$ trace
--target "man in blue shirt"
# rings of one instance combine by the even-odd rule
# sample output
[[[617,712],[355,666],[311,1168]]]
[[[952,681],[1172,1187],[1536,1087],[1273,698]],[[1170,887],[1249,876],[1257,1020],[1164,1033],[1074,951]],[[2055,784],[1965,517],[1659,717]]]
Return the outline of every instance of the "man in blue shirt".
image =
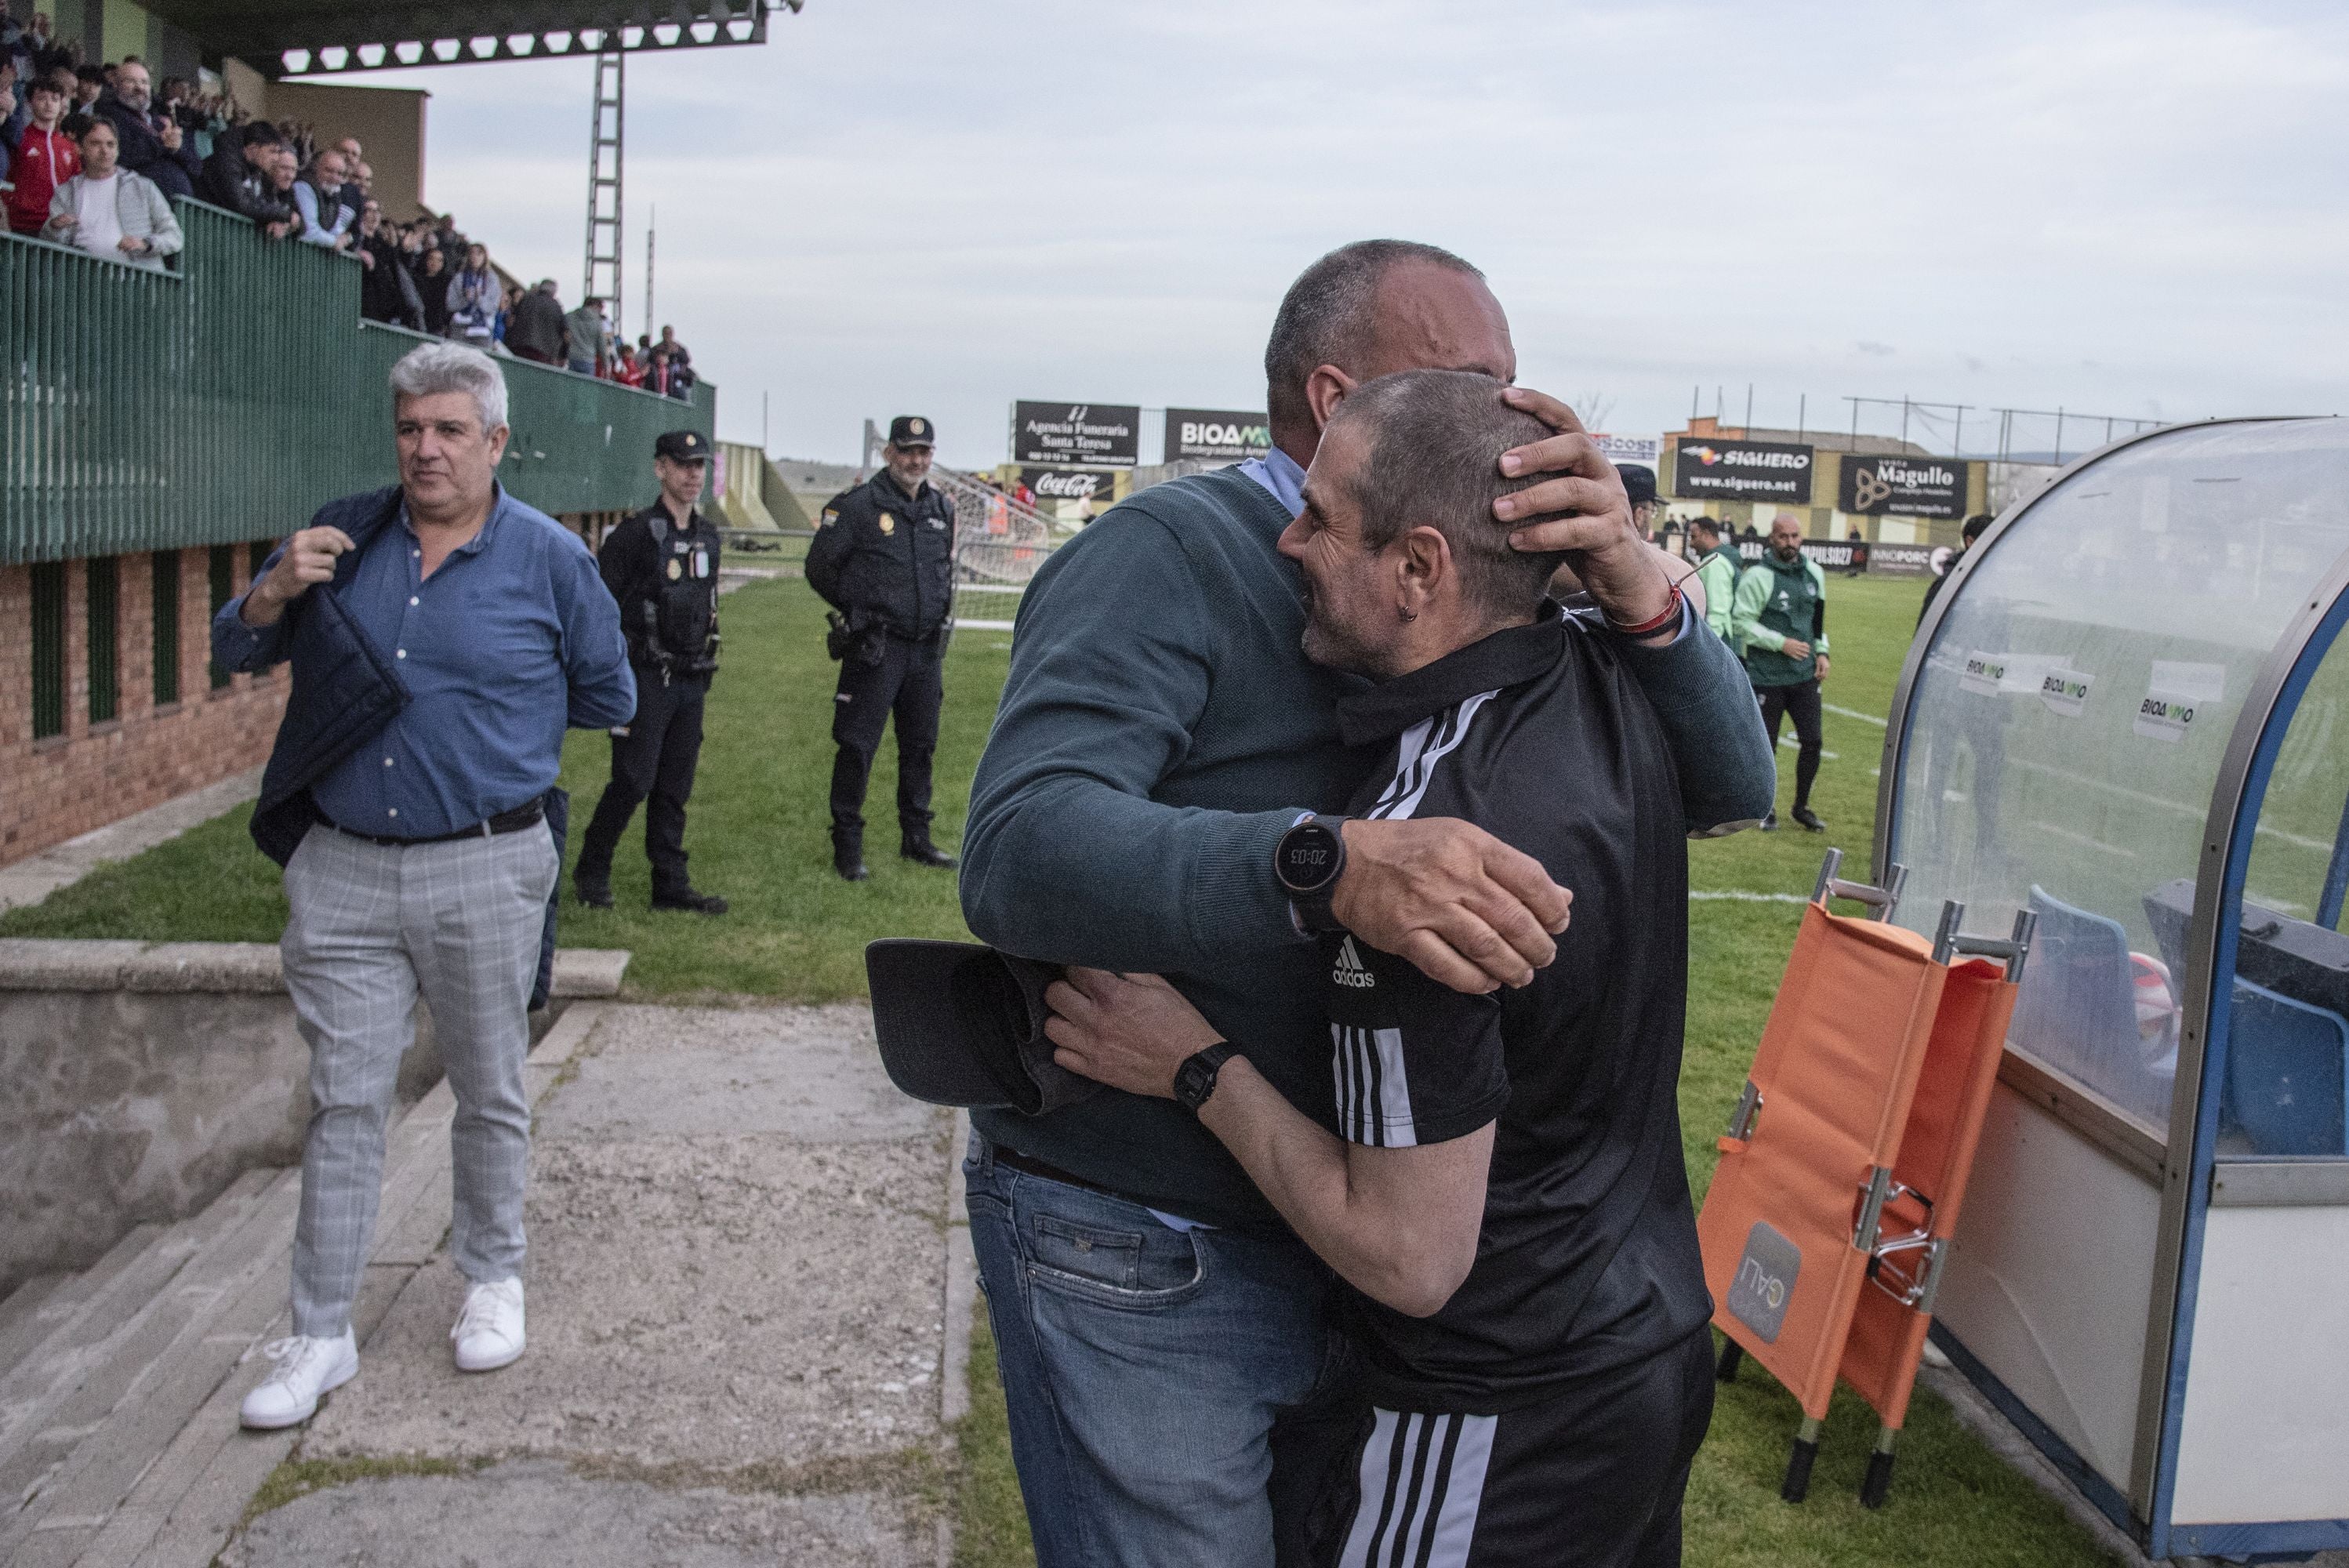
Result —
[[[316,742],[319,695],[337,672],[306,667],[320,614],[343,630],[340,645],[389,668],[407,699],[378,729],[314,774],[305,792],[316,820],[285,865],[289,918],[281,944],[285,979],[314,1066],[293,1271],[293,1336],[271,1348],[276,1369],[244,1398],[241,1418],[251,1428],[294,1426],[358,1369],[349,1315],[377,1216],[387,1119],[419,995],[429,1007],[457,1109],[451,1131],[454,1198],[450,1253],[471,1284],[453,1337],[458,1368],[482,1372],[512,1364],[524,1349],[522,1268],[530,1114],[522,1075],[543,921],[562,859],[543,817],[566,727],[605,727],[628,720],[636,698],[615,604],[585,544],[552,519],[506,495],[494,480],[508,438],[503,377],[485,354],[457,344],[430,344],[406,356],[392,371],[399,490],[334,503],[282,547],[212,624],[214,655],[227,668],[254,670],[293,658],[295,684],[276,751]]]

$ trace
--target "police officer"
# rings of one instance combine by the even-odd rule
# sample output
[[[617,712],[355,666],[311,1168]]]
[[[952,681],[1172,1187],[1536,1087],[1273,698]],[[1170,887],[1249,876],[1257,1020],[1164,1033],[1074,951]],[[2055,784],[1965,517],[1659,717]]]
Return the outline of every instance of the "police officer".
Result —
[[[949,625],[956,515],[953,501],[927,480],[936,433],[928,419],[904,415],[891,422],[884,470],[826,504],[804,568],[811,585],[833,607],[831,651],[842,662],[832,730],[838,748],[829,797],[835,869],[845,881],[864,881],[862,806],[885,723],[895,714],[898,753],[897,805],[903,857],[927,867],[950,868],[957,862],[931,841],[931,779],[942,698],[941,657]]]
[[[661,500],[615,527],[599,552],[600,575],[618,603],[638,696],[631,723],[612,732],[612,777],[585,830],[573,881],[578,899],[591,907],[611,908],[610,867],[616,847],[638,803],[647,800],[646,848],[652,868],[652,907],[716,915],[728,911],[725,899],[695,891],[688,882],[683,839],[685,813],[700,748],[706,693],[717,665],[719,640],[716,609],[720,541],[715,527],[694,509],[704,485],[710,442],[696,430],[662,434],[655,443],[655,469],[661,487]]]

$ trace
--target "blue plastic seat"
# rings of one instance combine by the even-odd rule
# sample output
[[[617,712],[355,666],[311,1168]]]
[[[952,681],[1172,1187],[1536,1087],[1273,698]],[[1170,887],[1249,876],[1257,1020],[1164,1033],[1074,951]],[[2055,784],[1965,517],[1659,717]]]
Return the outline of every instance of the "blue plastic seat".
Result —
[[[2175,1072],[2174,1053],[2152,1060],[2137,1026],[2134,977],[2127,933],[2116,920],[2064,903],[2033,884],[2029,906],[2040,915],[2032,959],[2022,984],[2009,1036],[2016,1046],[2075,1078],[2158,1129],[2168,1125]]]
[[[2246,1131],[2259,1153],[2273,1155],[2349,1155],[2349,1019],[2240,978],[2233,985],[2224,1112]]]

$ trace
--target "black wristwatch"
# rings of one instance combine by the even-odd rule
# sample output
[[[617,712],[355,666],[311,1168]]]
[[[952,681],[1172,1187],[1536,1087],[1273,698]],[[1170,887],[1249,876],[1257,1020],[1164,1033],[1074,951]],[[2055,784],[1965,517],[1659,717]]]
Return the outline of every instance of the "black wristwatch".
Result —
[[[1229,1043],[1220,1042],[1192,1055],[1180,1065],[1174,1078],[1174,1099],[1195,1116],[1214,1092],[1220,1068],[1237,1052]]]
[[[1309,815],[1291,827],[1277,843],[1274,859],[1275,876],[1288,894],[1302,925],[1309,932],[1319,934],[1342,930],[1331,911],[1331,900],[1346,864],[1346,852],[1341,829],[1346,818]]]

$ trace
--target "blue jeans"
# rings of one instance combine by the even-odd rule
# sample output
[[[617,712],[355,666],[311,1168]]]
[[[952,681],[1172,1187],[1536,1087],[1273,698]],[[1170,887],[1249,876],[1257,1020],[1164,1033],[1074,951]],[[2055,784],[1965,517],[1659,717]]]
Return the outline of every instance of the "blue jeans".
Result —
[[[1134,1202],[1001,1166],[984,1137],[974,1135],[965,1170],[972,1236],[998,1349],[1013,1449],[1040,1568],[1270,1568],[1274,1559],[1271,1431],[1276,1416],[1308,1400],[1340,1365],[1338,1341],[1329,1326],[1330,1274],[1301,1243],[1215,1230],[1175,1231]]]

